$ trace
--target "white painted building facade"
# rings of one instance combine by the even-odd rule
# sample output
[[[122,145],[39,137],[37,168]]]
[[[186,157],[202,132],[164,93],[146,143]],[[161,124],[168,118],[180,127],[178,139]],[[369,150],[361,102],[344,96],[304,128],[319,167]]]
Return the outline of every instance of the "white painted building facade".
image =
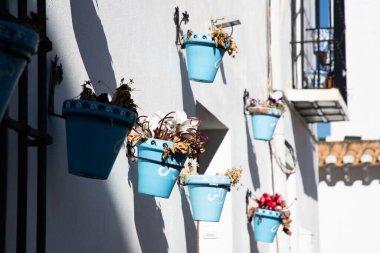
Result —
[[[333,164],[330,170],[344,180],[333,180],[329,183],[326,177],[321,177],[318,189],[319,195],[321,243],[321,252],[344,252],[348,253],[359,252],[374,253],[379,251],[377,240],[377,228],[380,224],[379,220],[374,218],[371,213],[376,211],[380,206],[380,202],[378,196],[380,192],[379,157],[376,164],[363,164],[359,166],[353,166],[349,163],[335,169]],[[376,111],[380,89],[377,76],[380,56],[380,51],[377,45],[380,43],[380,35],[376,30],[376,25],[379,21],[380,3],[375,0],[361,1],[345,0],[346,24],[347,80],[348,97],[349,121],[331,124],[331,131],[326,141],[343,141],[345,136],[355,136],[365,140],[376,141],[380,140],[380,118]]]
[[[198,116],[203,122],[203,128],[210,138],[209,153],[210,162],[205,169],[208,175],[236,166],[243,166],[242,186],[228,194],[220,223],[200,223],[200,252],[241,253],[255,252],[298,253],[319,253],[319,225],[317,155],[313,134],[314,125],[307,125],[295,111],[289,108],[278,124],[272,144],[272,151],[280,161],[285,162],[285,139],[294,148],[298,162],[295,173],[288,176],[281,170],[267,142],[253,140],[249,116],[244,113],[243,93],[246,88],[252,97],[264,99],[269,95],[268,90],[284,93],[292,88],[291,43],[291,0],[226,1],[136,1],[112,0],[61,1],[47,0],[47,33],[53,44],[53,50],[49,55],[52,60],[57,53],[63,66],[63,82],[55,89],[55,107],[58,114],[65,99],[77,97],[85,80],[102,81],[114,89],[121,78],[133,78],[135,82],[133,96],[139,107],[139,115],[149,115],[159,110],[165,112],[183,110],[190,116]],[[46,252],[62,253],[145,252],[170,252],[174,253],[195,252],[197,236],[186,189],[175,186],[169,200],[142,195],[137,192],[137,166],[126,157],[124,148],[119,154],[108,180],[102,181],[84,178],[69,174],[67,170],[65,120],[51,116],[48,120],[48,131],[53,137],[53,144],[48,147],[46,230]],[[242,24],[233,28],[233,36],[239,46],[239,52],[235,59],[226,56],[213,84],[207,84],[188,81],[185,52],[175,44],[176,28],[173,22],[174,7],[178,5],[181,12],[187,11],[190,15],[190,22],[182,27],[185,32],[188,28],[198,33],[207,33],[211,16],[237,17]],[[283,194],[290,203],[297,199],[291,208],[293,221],[292,228],[293,234],[290,238],[280,231],[273,245],[254,241],[252,225],[247,222],[247,207],[246,198],[248,189],[257,197],[265,192],[277,192]],[[7,200],[6,253],[16,252],[16,205],[17,161],[16,134],[9,132],[9,163]],[[27,248],[29,252],[35,252],[35,200],[36,152],[31,149],[30,154]],[[314,1],[305,1],[305,19],[313,26]],[[35,125],[35,97],[30,97],[30,124]],[[13,100],[10,106],[10,114],[17,118],[17,101]],[[31,76],[37,65],[33,60],[29,66]],[[108,91],[104,86],[96,86],[97,92]],[[9,6],[15,11],[16,3],[12,1]],[[30,9],[36,8],[31,2]],[[300,1],[294,1],[299,7]]]

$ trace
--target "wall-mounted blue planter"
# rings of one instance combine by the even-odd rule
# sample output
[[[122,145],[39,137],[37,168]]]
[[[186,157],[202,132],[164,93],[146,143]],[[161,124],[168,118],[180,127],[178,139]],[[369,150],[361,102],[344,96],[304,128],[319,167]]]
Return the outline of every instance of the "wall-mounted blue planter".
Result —
[[[254,219],[253,220],[254,232],[254,236],[256,241],[271,243],[272,243],[277,233],[277,231],[280,225],[280,220],[281,214],[279,213],[280,212],[263,209],[258,209],[255,213]]]
[[[165,198],[169,197],[181,170],[186,159],[186,156],[176,153],[175,155],[164,160],[162,159],[163,149],[165,146],[170,147],[174,144],[173,142],[150,138],[145,141],[138,144],[138,189],[139,193]]]
[[[66,123],[66,129],[67,151],[69,173],[80,176],[98,179],[107,179],[126,136],[129,132],[135,121],[136,114],[128,109],[110,104],[92,101],[78,100],[65,100],[63,106],[63,113]]]
[[[4,113],[9,102],[12,94],[26,65],[30,60],[32,55],[36,52],[39,41],[39,35],[35,32],[20,25],[2,20],[0,20],[0,122],[3,117]]]
[[[231,184],[229,177],[225,176],[194,175],[189,175],[185,177],[185,183],[188,187],[190,198],[191,205],[192,209],[193,219],[199,221],[218,222],[222,212],[225,199],[228,190]]]
[[[189,80],[193,80],[199,82],[212,83],[214,80],[217,72],[222,61],[223,56],[225,52],[224,48],[215,47],[215,43],[210,34],[192,34],[191,38],[187,38],[185,34],[184,43],[186,47],[186,54],[188,69],[188,76]]]
[[[256,112],[251,113],[251,119],[254,139],[261,140],[265,140],[267,141],[271,140],[275,129],[279,118],[280,118],[282,111],[274,108],[265,108],[266,109],[266,113]]]

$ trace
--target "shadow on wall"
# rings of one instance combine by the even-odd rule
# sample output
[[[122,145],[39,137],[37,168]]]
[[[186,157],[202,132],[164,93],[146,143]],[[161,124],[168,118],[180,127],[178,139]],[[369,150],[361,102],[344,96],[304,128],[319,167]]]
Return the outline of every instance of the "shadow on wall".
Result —
[[[134,253],[133,246],[128,240],[131,232],[122,227],[123,220],[120,216],[113,198],[112,194],[107,186],[107,181],[90,179],[72,175],[68,173],[65,148],[66,144],[64,130],[64,125],[60,123],[58,124],[50,124],[50,132],[54,134],[54,144],[49,148],[48,153],[47,189],[46,224],[47,231],[46,238],[46,252],[62,253],[73,252],[89,252],[98,253],[102,252],[125,253]]]
[[[307,132],[303,129],[293,127],[293,134],[295,141],[295,145],[296,153],[302,180],[304,192],[306,195],[316,200],[318,199],[317,181],[316,177],[316,173],[314,169],[314,154],[315,149],[312,140]],[[294,120],[299,120],[292,117],[292,126],[296,126],[300,124]]]
[[[225,73],[224,67],[223,60],[220,65],[220,71],[222,76],[223,84],[225,84],[226,86],[227,82],[226,78]]]
[[[137,163],[129,162],[130,170],[129,168],[128,178],[129,182],[132,186],[134,194],[134,207],[135,225],[141,249],[143,253],[168,252],[168,242],[166,236],[164,232],[165,226],[160,206],[158,206],[154,197],[143,194],[138,193],[138,176]]]
[[[192,217],[191,208],[185,191],[183,187],[180,187],[181,201],[182,208],[184,220],[185,233],[186,239],[187,253],[195,253],[196,251],[196,243],[197,245],[196,236],[197,233],[195,223]]]
[[[79,51],[88,75],[90,79],[95,82],[99,80],[104,82],[112,89],[116,88],[116,83],[114,71],[112,65],[112,58],[109,51],[106,36],[100,19],[96,11],[94,3],[92,0],[70,0],[72,19],[73,28]],[[105,92],[109,94],[109,91],[105,85],[95,85],[95,88],[98,94]]]
[[[247,224],[247,228],[249,236],[250,244],[250,252],[253,253],[259,253],[258,247],[257,246],[257,242],[254,238],[254,233],[252,224],[248,223]]]
[[[362,185],[366,185],[366,186],[370,185],[372,181],[376,180],[380,180],[380,165],[374,165],[352,166],[348,165],[344,167],[330,166],[324,166],[319,169],[319,182],[325,182],[329,186],[335,186],[338,181],[342,181],[346,186],[352,186],[355,181],[361,181]]]
[[[245,116],[245,126],[247,141],[248,162],[250,173],[254,188],[254,190],[256,190],[260,188],[260,180],[258,172],[258,167],[256,161],[256,155],[254,150],[252,141],[250,137],[250,130],[248,122],[247,116]]]
[[[248,218],[247,220],[247,229],[249,237],[250,247],[250,252],[253,253],[258,253],[259,251],[257,246],[257,242],[254,238],[253,224],[248,222]],[[251,191],[247,189],[246,194],[246,212],[247,214],[249,213],[250,203],[249,199],[250,200],[252,196],[252,192]]]
[[[183,110],[185,111],[188,116],[194,116],[196,113],[195,101],[193,93],[188,76],[185,57],[184,58],[183,51],[178,49],[178,54],[180,65],[181,78],[182,86],[182,92]]]

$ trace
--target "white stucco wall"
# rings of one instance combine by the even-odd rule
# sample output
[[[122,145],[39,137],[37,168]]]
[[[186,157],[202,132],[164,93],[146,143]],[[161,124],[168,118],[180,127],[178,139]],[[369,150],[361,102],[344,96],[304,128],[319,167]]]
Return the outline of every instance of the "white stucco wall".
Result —
[[[321,181],[318,187],[319,195],[321,243],[321,252],[344,252],[348,253],[361,252],[372,253],[379,252],[379,248],[376,235],[380,223],[378,219],[374,219],[371,212],[380,208],[380,201],[378,201],[379,188],[379,166],[371,167],[366,173],[364,165],[356,168],[347,167],[348,173],[342,168],[329,169],[333,176],[331,182],[326,181],[325,173],[329,173],[325,168],[321,169]],[[349,122],[331,123],[331,135],[328,140],[343,140],[344,136],[360,136],[364,139],[371,140],[380,140],[380,118],[376,111],[380,90],[377,75],[380,64],[380,51],[377,45],[380,43],[380,33],[376,32],[376,27],[379,20],[380,2],[375,0],[358,1],[352,0],[345,0],[346,30],[347,83],[348,94]],[[345,177],[351,180],[345,182]]]
[[[268,49],[272,54],[273,88],[279,91],[291,88],[290,11],[290,0],[270,1],[272,17],[270,24],[272,43],[269,47],[267,38],[268,16],[268,0],[253,1],[241,0],[233,2],[225,0],[216,3],[212,1],[146,1],[105,0],[63,1],[47,0],[48,34],[55,48],[48,56],[52,59],[56,53],[63,64],[64,80],[56,89],[55,106],[59,113],[64,99],[78,97],[84,80],[101,80],[113,89],[122,77],[134,79],[135,83],[133,97],[138,105],[140,115],[149,115],[158,110],[166,112],[182,109],[194,117],[205,108],[228,129],[206,172],[211,173],[242,165],[244,172],[241,188],[229,192],[220,224],[201,224],[201,252],[285,252],[319,253],[318,207],[315,146],[304,124],[288,110],[280,120],[275,136],[276,150],[284,150],[283,139],[288,140],[295,149],[299,163],[296,174],[286,177],[271,157],[268,143],[252,139],[250,118],[243,113],[243,90],[248,89],[252,98],[267,98]],[[71,175],[67,173],[66,146],[64,119],[49,117],[48,130],[55,140],[48,148],[47,201],[47,252],[62,253],[73,252],[90,253],[115,252],[171,252],[175,253],[195,252],[196,240],[196,228],[191,216],[190,204],[184,190],[176,186],[168,200],[137,194],[137,166],[129,161],[122,149],[107,181],[92,180]],[[233,35],[239,46],[239,53],[235,59],[226,56],[213,84],[205,84],[188,81],[184,51],[180,51],[174,42],[176,34],[173,18],[174,9],[176,5],[190,14],[190,21],[183,30],[190,28],[195,32],[207,32],[210,16],[235,16],[241,20],[242,25],[235,27]],[[265,192],[272,192],[272,188],[287,197],[289,203],[298,198],[292,208],[294,224],[292,237],[288,237],[280,231],[274,244],[257,243],[253,237],[253,231],[246,218],[246,194],[249,189],[257,196]],[[7,230],[12,238],[15,230],[14,195],[10,194]],[[33,252],[34,230],[28,232],[28,252]],[[14,252],[16,242],[11,239],[7,242],[7,252]],[[15,154],[15,135],[10,135],[10,153]],[[202,228],[216,235],[216,239],[205,238]],[[16,175],[10,172],[8,182],[14,182]],[[34,210],[30,210],[31,228],[33,224]],[[31,192],[30,203],[35,202],[35,192]],[[96,87],[99,92],[107,90],[103,87]],[[31,189],[36,181],[30,178]],[[37,113],[31,109],[31,118]],[[8,190],[12,190],[14,186],[9,184]],[[11,162],[11,168],[17,166]]]
[[[375,140],[380,139],[380,118],[373,108],[378,108],[378,94],[380,94],[380,88],[377,75],[380,64],[380,50],[378,46],[380,42],[380,36],[376,29],[377,24],[380,22],[380,2],[375,0],[367,0],[358,2],[354,0],[345,0],[346,30],[347,85],[349,117],[349,122],[336,122],[331,124],[331,136],[328,140],[343,140],[344,136],[360,136],[364,139],[369,140]]]
[[[378,194],[380,190],[378,175],[375,180],[374,177],[368,184],[362,180],[357,180],[348,184],[344,181],[334,182],[333,186],[324,181],[320,183],[319,188],[320,204],[320,224],[321,252],[331,253],[336,252],[345,252],[350,253],[359,252],[374,253],[379,252],[378,239],[378,228],[380,225],[380,221],[372,215],[380,206],[380,202],[378,199]],[[361,174],[362,170],[357,168],[357,174]],[[379,167],[373,170],[379,170]],[[351,178],[353,173],[351,171]]]

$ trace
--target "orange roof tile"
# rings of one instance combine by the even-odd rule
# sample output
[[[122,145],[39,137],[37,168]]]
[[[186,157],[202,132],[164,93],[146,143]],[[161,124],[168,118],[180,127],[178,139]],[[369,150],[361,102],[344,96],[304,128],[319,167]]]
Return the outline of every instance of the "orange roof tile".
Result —
[[[332,142],[318,142],[318,147],[319,165],[320,167],[324,166],[328,164],[335,164],[335,166],[343,166],[347,164],[357,165],[368,164],[366,163],[375,164],[380,164],[380,140],[376,141],[367,141],[356,140],[352,141]]]

